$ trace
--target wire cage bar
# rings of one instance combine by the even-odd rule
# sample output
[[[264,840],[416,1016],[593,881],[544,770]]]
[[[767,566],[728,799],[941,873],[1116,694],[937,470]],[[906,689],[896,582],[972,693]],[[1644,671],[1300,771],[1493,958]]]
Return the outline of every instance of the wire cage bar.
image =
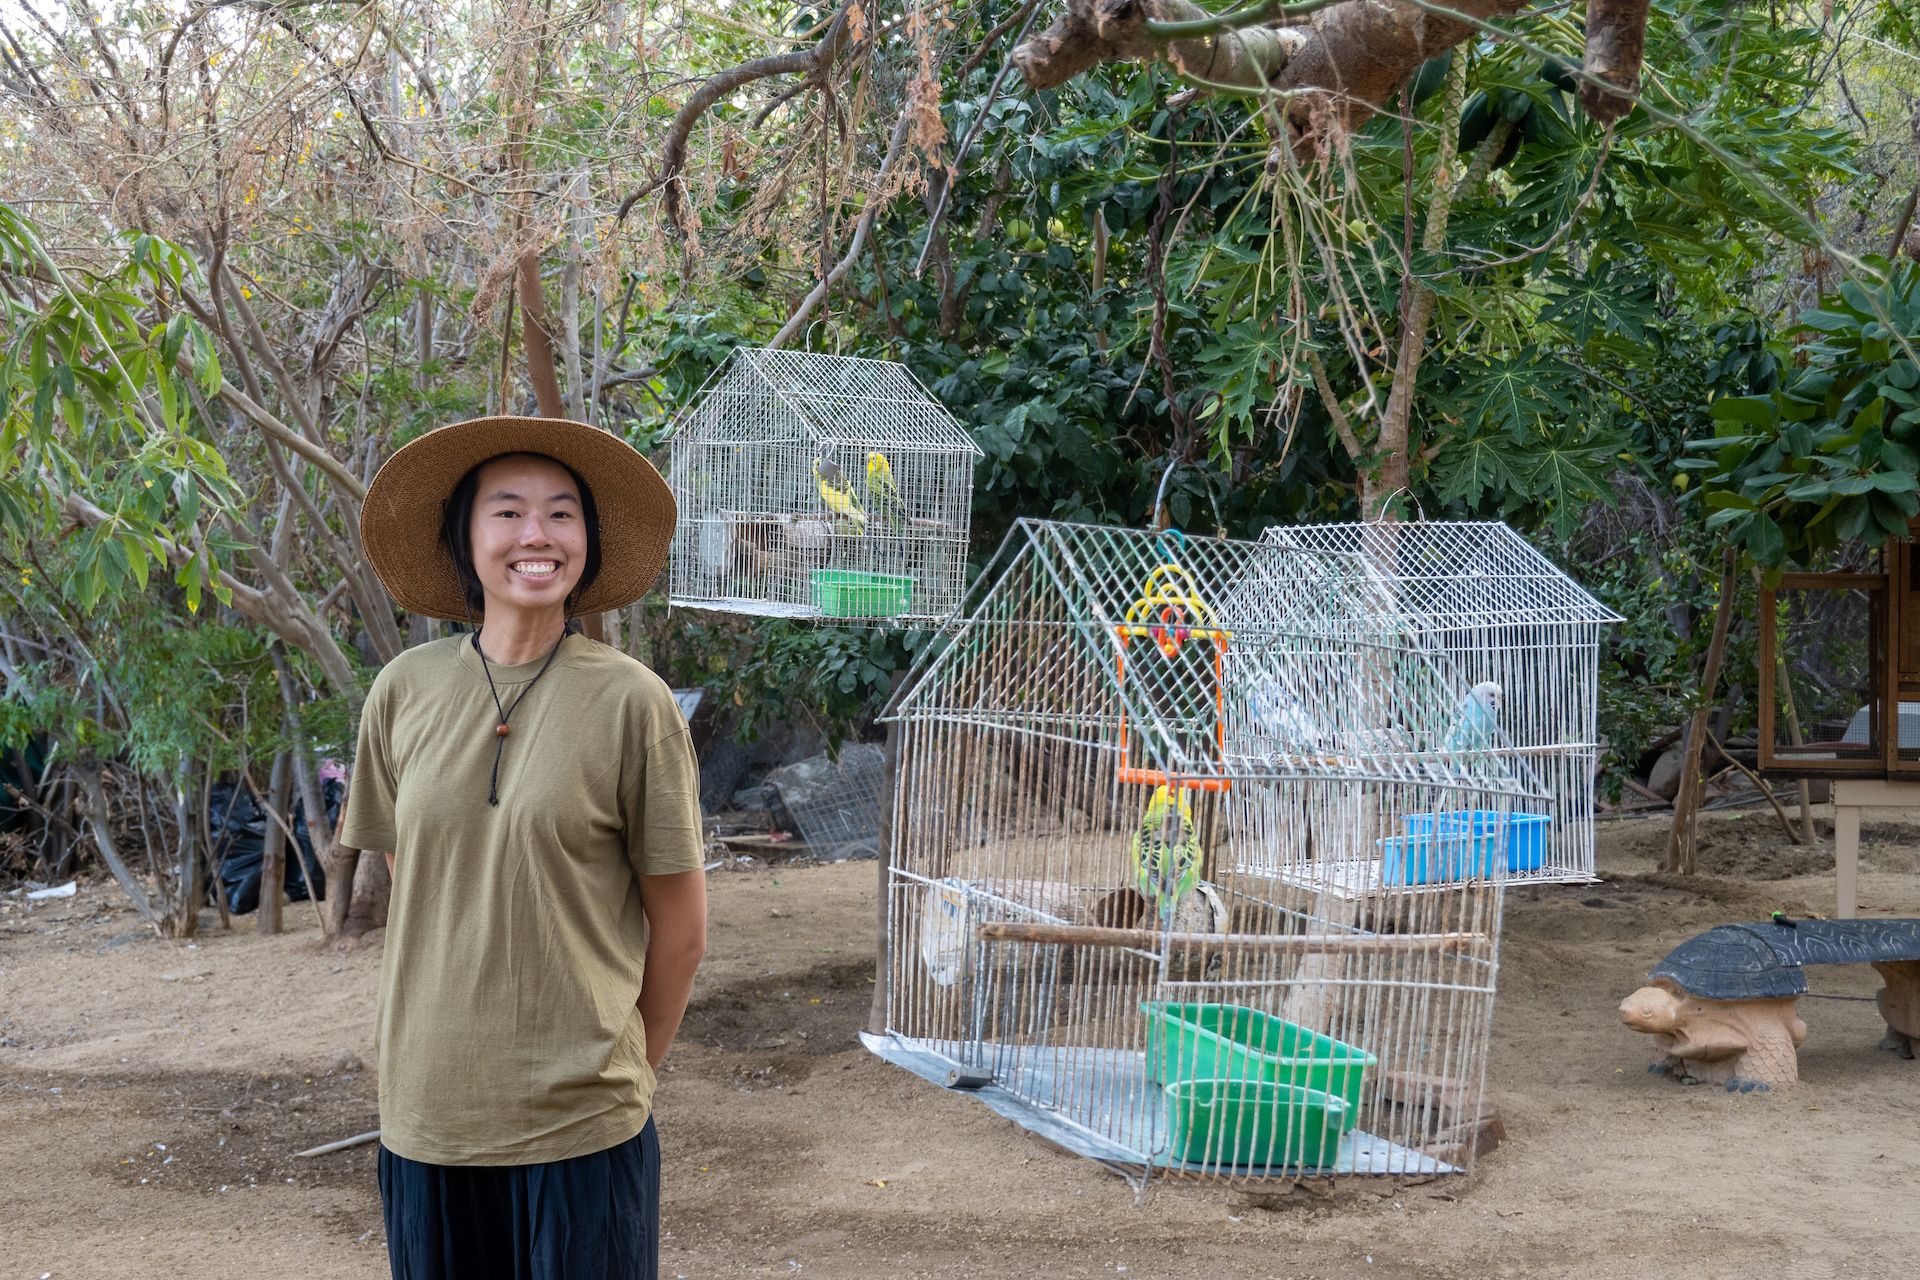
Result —
[[[980,451],[959,424],[904,366],[893,362],[807,352],[740,349],[706,383],[669,432],[669,482],[680,509],[669,569],[669,599],[676,605],[765,616],[926,626],[949,617],[961,598],[971,511],[973,470]]]
[[[885,773],[885,752],[880,745],[847,743],[832,761],[823,757],[802,766],[790,766],[769,775],[768,782],[777,791],[797,831],[810,850],[829,857],[853,844],[877,848]],[[809,776],[803,780],[792,777],[796,768],[809,769]]]
[[[1529,763],[1550,794],[1543,804],[1522,806],[1542,820],[1529,838],[1545,841],[1539,864],[1514,877],[1546,882],[1591,883],[1595,876],[1594,804],[1601,749],[1597,719],[1599,654],[1604,628],[1622,620],[1503,522],[1423,522],[1335,524],[1267,529],[1262,539],[1274,545],[1354,556],[1418,642],[1442,652],[1470,683],[1499,689],[1498,720],[1517,753]]]
[[[888,886],[888,1032],[868,1040],[875,1052],[930,1079],[959,1082],[1022,1124],[1136,1178],[1191,1176],[1247,1181],[1353,1174],[1463,1173],[1471,1164],[1496,987],[1500,915],[1516,805],[1544,800],[1544,787],[1491,721],[1472,714],[1470,688],[1442,654],[1420,645],[1356,557],[1260,544],[1020,520],[942,647],[922,657],[892,709],[899,731]]]

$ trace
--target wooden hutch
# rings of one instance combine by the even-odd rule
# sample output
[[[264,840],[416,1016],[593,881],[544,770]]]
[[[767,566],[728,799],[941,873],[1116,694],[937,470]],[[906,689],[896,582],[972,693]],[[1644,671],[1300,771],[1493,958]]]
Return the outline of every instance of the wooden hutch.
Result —
[[[1759,766],[1766,777],[1830,779],[1835,813],[1837,914],[1845,919],[1855,914],[1860,809],[1865,806],[1920,807],[1920,542],[1920,520],[1908,539],[1890,540],[1880,552],[1878,572],[1790,572],[1759,593]]]

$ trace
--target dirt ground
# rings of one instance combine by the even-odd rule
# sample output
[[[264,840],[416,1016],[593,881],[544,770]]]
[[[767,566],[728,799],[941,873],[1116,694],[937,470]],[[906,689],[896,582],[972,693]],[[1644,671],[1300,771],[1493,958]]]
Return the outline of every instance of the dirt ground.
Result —
[[[1801,1087],[1759,1096],[1681,1087],[1647,1073],[1648,1043],[1619,1025],[1614,1006],[1671,946],[1718,922],[1832,910],[1831,846],[1789,847],[1767,814],[1706,815],[1700,881],[1678,882],[1651,872],[1666,833],[1660,821],[1602,824],[1599,885],[1516,890],[1508,904],[1489,1091],[1507,1136],[1468,1179],[1410,1185],[1374,1180],[1260,1201],[1215,1185],[1161,1186],[1139,1203],[1123,1181],[869,1055],[855,1042],[872,990],[873,863],[713,872],[712,952],[658,1100],[666,1173],[664,1275],[687,1277],[1392,1277],[1706,1277],[1901,1273],[1920,1245],[1920,1064],[1877,1051],[1876,977],[1865,967],[1812,970]],[[0,1279],[240,1276],[324,1280],[386,1276],[372,1147],[298,1161],[292,1152],[376,1127],[371,1018],[380,956],[378,936],[348,955],[320,948],[310,910],[289,911],[295,930],[275,939],[216,931],[189,945],[144,934],[110,884],[90,884],[71,900],[0,899]],[[1862,832],[1862,914],[1920,915],[1920,827],[1880,814]]]

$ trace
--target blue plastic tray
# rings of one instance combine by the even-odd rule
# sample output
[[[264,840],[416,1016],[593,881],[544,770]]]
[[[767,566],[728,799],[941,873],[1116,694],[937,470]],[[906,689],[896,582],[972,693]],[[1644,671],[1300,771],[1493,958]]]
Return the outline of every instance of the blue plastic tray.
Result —
[[[1443,812],[1439,816],[1439,834],[1444,839],[1463,835],[1470,829],[1474,838],[1494,836],[1509,871],[1533,871],[1543,866],[1550,819],[1542,814],[1472,810]],[[1405,823],[1410,836],[1431,835],[1434,831],[1434,814],[1414,813],[1406,816]]]

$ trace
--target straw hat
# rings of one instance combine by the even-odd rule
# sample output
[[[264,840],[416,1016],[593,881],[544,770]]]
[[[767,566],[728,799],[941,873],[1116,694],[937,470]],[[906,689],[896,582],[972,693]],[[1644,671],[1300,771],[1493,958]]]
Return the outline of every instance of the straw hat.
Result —
[[[598,574],[574,608],[584,615],[624,606],[646,593],[664,566],[676,518],[676,504],[669,487],[653,466],[633,447],[606,431],[575,421],[500,415],[469,420],[432,430],[402,447],[383,464],[369,489],[361,513],[361,534],[367,558],[395,601],[410,611],[454,622],[468,617],[460,575],[440,539],[444,505],[461,476],[474,467],[501,454],[532,453],[548,456],[573,469],[590,487],[596,508],[601,554]]]

